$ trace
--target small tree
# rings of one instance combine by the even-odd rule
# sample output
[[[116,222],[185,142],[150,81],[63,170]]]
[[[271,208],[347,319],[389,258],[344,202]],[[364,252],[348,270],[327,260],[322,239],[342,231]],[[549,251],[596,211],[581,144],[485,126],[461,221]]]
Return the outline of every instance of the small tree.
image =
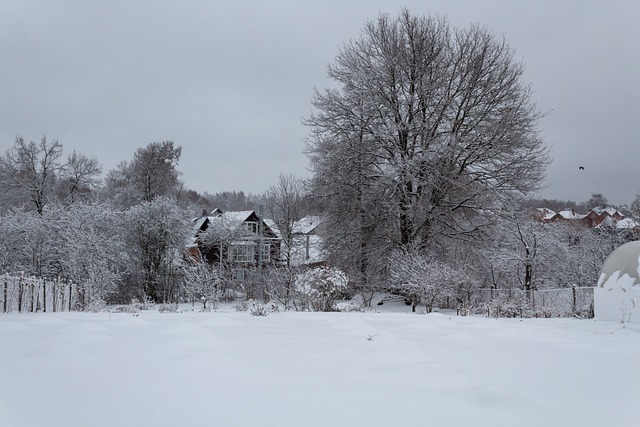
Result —
[[[185,266],[184,273],[184,290],[193,300],[197,299],[203,303],[203,311],[207,311],[215,307],[220,298],[222,286],[222,280],[216,268],[205,262],[199,262],[195,265]]]
[[[348,277],[341,271],[335,268],[331,268],[321,267],[308,270],[301,274],[296,278],[295,285],[296,291],[300,293],[307,301],[309,308],[315,311],[335,311],[334,303],[344,293],[348,290]]]

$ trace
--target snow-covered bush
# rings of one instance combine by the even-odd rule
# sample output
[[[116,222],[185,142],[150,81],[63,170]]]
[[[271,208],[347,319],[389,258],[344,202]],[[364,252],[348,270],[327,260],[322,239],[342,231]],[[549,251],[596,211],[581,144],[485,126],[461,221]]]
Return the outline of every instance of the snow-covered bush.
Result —
[[[363,304],[352,300],[348,301],[344,301],[338,302],[335,305],[335,309],[336,307],[337,311],[344,312],[363,312],[364,308]]]
[[[252,299],[248,299],[237,305],[235,307],[236,310],[242,312],[248,312],[254,316],[265,316],[269,314],[279,312],[281,307],[275,302],[271,301],[267,303],[263,304],[259,303]]]
[[[203,305],[202,311],[209,311],[214,308],[220,298],[222,291],[222,280],[216,268],[204,262],[201,262],[196,265],[189,265],[184,267],[184,291],[190,296],[193,301],[199,300]]]
[[[177,307],[176,305],[170,304],[161,304],[158,308],[158,312],[161,313],[176,313],[178,312]]]
[[[336,311],[335,303],[338,298],[348,290],[348,279],[347,275],[338,269],[334,268],[321,267],[310,269],[298,275],[295,282],[295,289],[304,299],[309,309],[316,311]]]
[[[448,298],[452,298],[460,302],[464,301],[463,294],[469,292],[475,285],[474,281],[463,271],[452,267],[442,262],[431,259],[420,253],[409,251],[398,251],[391,256],[392,276],[396,282],[392,287],[392,291],[405,297],[414,312],[418,304],[424,304],[428,313],[436,306],[445,304]],[[462,305],[461,309],[466,308]]]
[[[272,313],[276,313],[279,311],[279,307],[277,303],[273,302],[269,302],[265,304],[261,304],[253,300],[249,306],[249,313],[254,316],[266,316]]]

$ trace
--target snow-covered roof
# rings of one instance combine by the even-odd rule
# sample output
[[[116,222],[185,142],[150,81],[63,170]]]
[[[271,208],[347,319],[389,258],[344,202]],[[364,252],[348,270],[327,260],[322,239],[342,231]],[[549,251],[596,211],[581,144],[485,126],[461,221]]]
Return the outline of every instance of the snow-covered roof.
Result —
[[[544,220],[548,220],[552,218],[552,217],[556,215],[556,212],[550,209],[546,208],[537,208],[538,213],[539,211],[540,217]]]
[[[302,218],[294,223],[293,230],[292,230],[294,234],[309,234],[313,231],[320,225],[321,221],[321,216],[314,216],[310,215]]]
[[[596,207],[591,209],[591,210],[599,215],[601,215],[606,212],[609,216],[613,216],[616,213],[620,214],[619,213],[616,208],[608,207],[604,208]]]
[[[209,225],[208,229],[216,230],[233,231],[235,230],[250,217],[253,213],[253,211],[229,211],[218,215],[212,216],[207,217],[209,221]]]
[[[215,219],[219,219],[222,224],[226,226],[236,228],[246,221],[255,211],[228,211],[230,212],[225,212],[221,215],[214,217]]]
[[[615,225],[617,229],[632,229],[636,227],[640,226],[637,222],[630,218],[625,218],[618,221],[617,221]]]
[[[195,219],[193,228],[192,237],[188,244],[192,245],[196,243],[197,237],[206,221],[208,221],[208,226],[206,229],[210,231],[216,231],[229,233],[233,232],[253,214],[253,211],[245,211],[227,212],[221,213],[216,209],[212,214]]]
[[[282,234],[276,223],[272,219],[266,218],[265,217],[264,221],[267,226],[268,227],[273,231],[276,236],[277,237],[281,239],[282,238]]]
[[[573,210],[564,210],[557,213],[560,215],[564,218],[567,219],[581,219],[585,217],[585,215],[582,215],[577,213]]]

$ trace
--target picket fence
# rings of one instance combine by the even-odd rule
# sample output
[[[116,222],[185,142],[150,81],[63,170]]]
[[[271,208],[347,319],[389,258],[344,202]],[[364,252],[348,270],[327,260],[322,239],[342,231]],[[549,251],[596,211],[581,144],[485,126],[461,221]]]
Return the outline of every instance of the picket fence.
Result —
[[[74,311],[84,309],[83,287],[63,279],[49,279],[24,276],[20,274],[12,275],[6,274],[0,277],[0,305],[3,313],[18,312],[47,312]]]

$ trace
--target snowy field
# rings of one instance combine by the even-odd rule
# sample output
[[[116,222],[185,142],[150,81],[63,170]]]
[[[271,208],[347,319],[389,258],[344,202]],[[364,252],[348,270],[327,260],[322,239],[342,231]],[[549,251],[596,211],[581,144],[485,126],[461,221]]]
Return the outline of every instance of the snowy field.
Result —
[[[493,319],[442,314],[378,313],[315,313],[285,312],[258,318],[230,308],[211,313],[192,312],[174,313],[142,312],[138,315],[101,313],[0,314],[0,427],[174,426],[640,426],[640,333],[615,323],[570,319]]]

